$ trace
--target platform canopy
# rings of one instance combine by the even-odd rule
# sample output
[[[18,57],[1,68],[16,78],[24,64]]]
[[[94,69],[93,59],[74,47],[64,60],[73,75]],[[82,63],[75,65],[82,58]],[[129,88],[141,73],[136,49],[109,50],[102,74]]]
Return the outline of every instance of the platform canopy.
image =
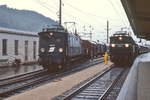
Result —
[[[127,15],[129,20],[134,32],[137,37],[145,39],[150,40],[150,0],[121,0],[122,3]]]

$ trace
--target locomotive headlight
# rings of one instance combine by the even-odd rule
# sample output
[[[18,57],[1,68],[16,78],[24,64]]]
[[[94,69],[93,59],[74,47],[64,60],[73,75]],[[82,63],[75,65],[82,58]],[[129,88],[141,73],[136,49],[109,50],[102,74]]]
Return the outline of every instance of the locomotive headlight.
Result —
[[[48,34],[52,36],[54,34],[52,32]]]
[[[119,40],[122,40],[122,37],[119,37]]]
[[[128,48],[129,46],[129,44],[125,44],[125,47]]]
[[[43,48],[40,49],[41,52],[45,52],[45,49]]]
[[[63,48],[59,48],[59,52],[63,52]]]
[[[115,47],[116,45],[115,44],[111,44],[111,47]]]

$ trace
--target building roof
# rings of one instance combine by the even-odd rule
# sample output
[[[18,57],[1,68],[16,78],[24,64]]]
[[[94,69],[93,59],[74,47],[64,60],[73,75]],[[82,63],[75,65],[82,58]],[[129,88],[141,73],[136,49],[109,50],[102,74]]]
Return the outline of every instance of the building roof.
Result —
[[[13,34],[18,35],[29,36],[38,37],[37,32],[32,32],[24,31],[13,29],[6,28],[0,27],[0,34]]]
[[[121,1],[126,12],[131,25],[133,29],[134,33],[137,37],[145,39],[150,40],[150,8],[149,3],[150,5],[150,0],[121,0]]]

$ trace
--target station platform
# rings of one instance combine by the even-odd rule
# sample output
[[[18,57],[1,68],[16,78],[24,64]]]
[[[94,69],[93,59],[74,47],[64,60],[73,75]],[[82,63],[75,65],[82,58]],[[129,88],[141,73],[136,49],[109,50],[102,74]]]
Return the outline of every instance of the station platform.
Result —
[[[110,62],[106,65],[103,63],[98,64],[80,71],[67,76],[63,77],[59,79],[54,80],[48,84],[42,86],[25,92],[8,98],[5,100],[52,100],[53,98],[62,94],[66,91],[77,85],[91,77],[92,77],[106,68],[112,65],[112,63]]]
[[[3,79],[11,77],[18,75],[19,75],[32,72],[35,71],[43,69],[43,67],[38,65],[39,64],[33,64],[31,65],[23,65],[12,67],[13,66],[8,67],[10,66],[6,67],[0,67],[0,80]]]
[[[123,86],[118,96],[117,100],[150,100],[150,53],[145,53],[147,54],[143,54],[136,58],[136,59],[133,64],[131,69]]]

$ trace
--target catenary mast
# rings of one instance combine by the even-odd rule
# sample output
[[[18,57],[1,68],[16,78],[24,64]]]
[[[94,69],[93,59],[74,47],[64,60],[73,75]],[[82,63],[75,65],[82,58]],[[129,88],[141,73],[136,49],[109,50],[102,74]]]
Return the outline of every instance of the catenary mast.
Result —
[[[60,4],[59,2],[59,26],[61,26],[62,22],[62,0],[59,0]]]

